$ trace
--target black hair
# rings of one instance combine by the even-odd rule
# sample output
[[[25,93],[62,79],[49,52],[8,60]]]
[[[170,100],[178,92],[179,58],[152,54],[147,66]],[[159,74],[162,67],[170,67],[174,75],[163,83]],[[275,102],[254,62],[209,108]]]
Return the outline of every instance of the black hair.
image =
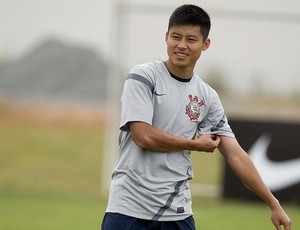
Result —
[[[169,21],[168,30],[169,31],[172,26],[179,25],[188,25],[199,26],[200,28],[200,33],[201,33],[203,37],[203,41],[207,39],[210,29],[211,25],[210,18],[207,12],[206,12],[201,8],[195,5],[188,4],[180,6],[176,9],[175,10],[170,17]]]

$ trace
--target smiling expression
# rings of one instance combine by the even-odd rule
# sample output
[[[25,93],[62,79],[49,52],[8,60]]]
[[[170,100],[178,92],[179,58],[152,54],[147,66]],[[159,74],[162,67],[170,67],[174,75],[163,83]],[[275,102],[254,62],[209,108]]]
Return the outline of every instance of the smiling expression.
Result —
[[[179,77],[188,78],[192,76],[194,68],[198,59],[200,58],[201,53],[209,47],[210,43],[210,39],[208,37],[203,43],[203,38],[200,32],[200,28],[198,26],[188,25],[176,25],[171,27],[167,33],[165,38],[167,45],[167,50],[169,58],[166,62],[169,71]]]

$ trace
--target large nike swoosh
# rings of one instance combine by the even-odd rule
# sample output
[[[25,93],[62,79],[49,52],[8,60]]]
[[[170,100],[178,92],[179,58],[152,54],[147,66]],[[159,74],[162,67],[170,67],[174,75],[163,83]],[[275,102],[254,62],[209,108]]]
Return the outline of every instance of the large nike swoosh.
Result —
[[[290,186],[300,183],[300,159],[283,161],[284,162],[275,162],[270,160],[267,156],[267,150],[271,142],[271,136],[267,134],[262,134],[259,138],[248,151],[248,153],[253,162],[267,186],[271,191],[276,191],[281,190]]]

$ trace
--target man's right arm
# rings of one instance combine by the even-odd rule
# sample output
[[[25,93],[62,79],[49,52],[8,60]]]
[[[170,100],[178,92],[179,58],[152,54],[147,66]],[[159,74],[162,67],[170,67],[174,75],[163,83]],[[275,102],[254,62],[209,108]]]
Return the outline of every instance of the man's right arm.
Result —
[[[220,142],[220,138],[217,136],[208,134],[206,135],[200,135],[197,139],[193,140],[177,137],[153,127],[149,124],[142,122],[137,121],[135,122],[130,122],[129,126],[132,137],[134,141],[138,146],[142,148],[147,149],[154,151],[167,152],[188,150],[193,151],[198,151],[213,152],[218,146]]]

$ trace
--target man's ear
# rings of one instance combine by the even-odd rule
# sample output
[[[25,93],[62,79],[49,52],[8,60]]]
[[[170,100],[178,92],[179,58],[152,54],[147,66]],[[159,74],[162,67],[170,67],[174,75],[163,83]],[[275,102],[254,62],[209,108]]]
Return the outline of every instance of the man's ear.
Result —
[[[210,38],[207,38],[204,42],[203,47],[202,51],[203,49],[203,51],[207,50],[210,46],[211,41]]]
[[[167,42],[169,34],[168,31],[167,31],[165,35],[165,42]]]

